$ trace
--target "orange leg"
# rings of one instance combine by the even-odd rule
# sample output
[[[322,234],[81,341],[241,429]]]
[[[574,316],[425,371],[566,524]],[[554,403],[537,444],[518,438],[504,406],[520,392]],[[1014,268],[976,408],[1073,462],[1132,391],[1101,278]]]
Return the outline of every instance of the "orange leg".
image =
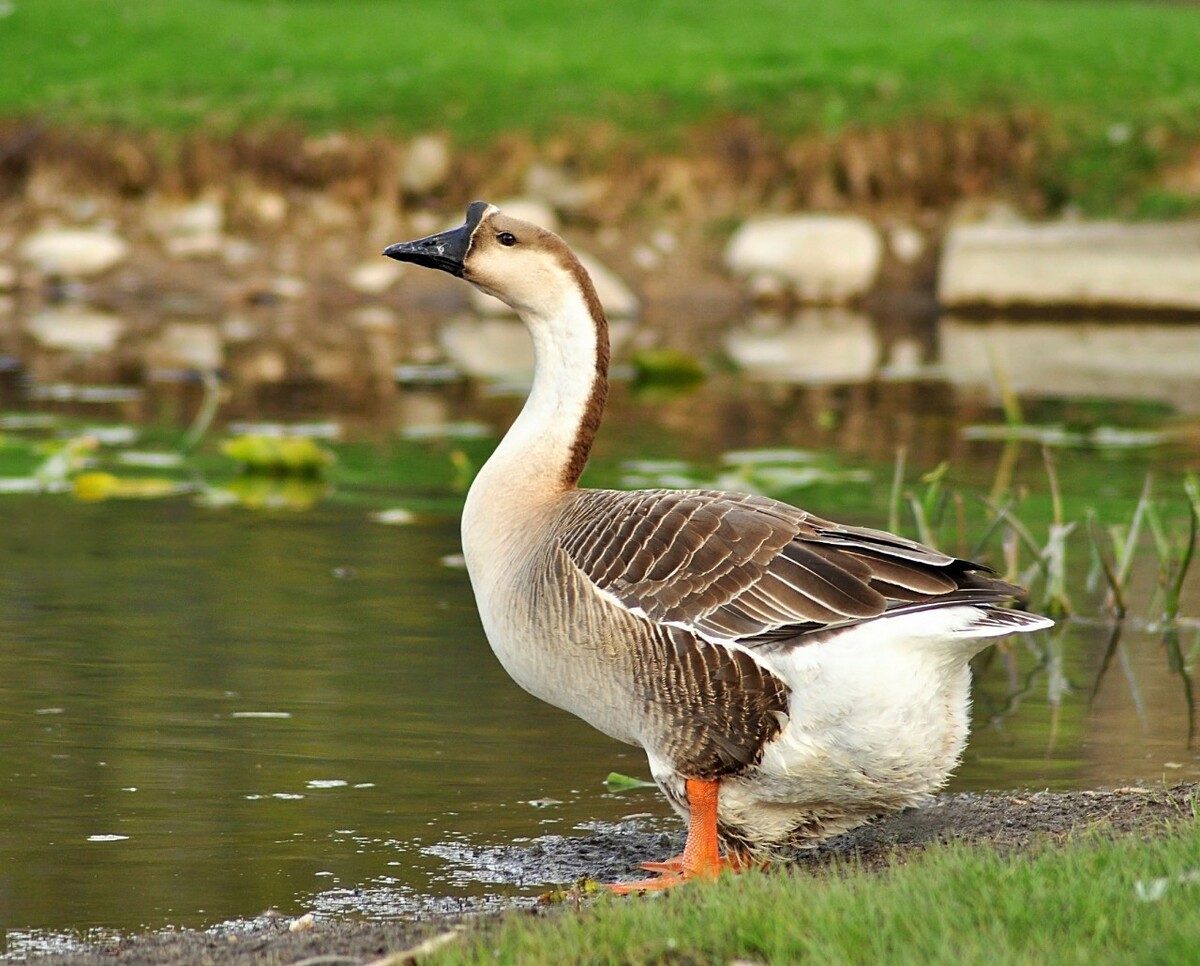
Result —
[[[767,869],[770,864],[769,860],[763,859],[756,860],[750,853],[730,850],[727,854],[726,858],[722,860],[723,866],[734,872],[741,872],[751,869]],[[671,872],[678,873],[683,869],[683,854],[681,853],[660,862],[648,862],[640,863],[640,867],[645,870],[661,873]]]
[[[714,878],[733,864],[719,855],[717,831],[717,810],[719,782],[688,779],[686,783],[686,794],[690,812],[687,838],[683,853],[660,863],[645,863],[642,868],[663,873],[658,878],[615,884],[607,887],[619,894],[666,889],[696,878]]]

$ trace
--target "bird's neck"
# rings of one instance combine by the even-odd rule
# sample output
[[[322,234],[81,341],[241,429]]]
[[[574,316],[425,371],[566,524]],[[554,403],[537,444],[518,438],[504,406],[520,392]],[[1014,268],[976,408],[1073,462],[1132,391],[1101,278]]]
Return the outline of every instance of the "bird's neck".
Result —
[[[601,419],[608,388],[609,343],[607,321],[586,275],[579,289],[569,290],[551,312],[524,317],[534,342],[535,364],[532,389],[519,415],[472,485],[472,497],[483,495],[476,491],[490,491],[487,501],[493,507],[519,500],[551,499],[576,486],[586,464]]]

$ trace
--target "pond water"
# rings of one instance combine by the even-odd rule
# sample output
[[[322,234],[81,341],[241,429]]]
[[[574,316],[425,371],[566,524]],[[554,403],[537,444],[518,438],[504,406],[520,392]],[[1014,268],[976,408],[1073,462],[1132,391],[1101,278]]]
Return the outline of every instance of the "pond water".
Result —
[[[457,385],[402,388],[383,413],[352,428],[324,496],[307,509],[265,510],[185,495],[165,499],[80,502],[68,494],[0,495],[0,924],[15,949],[43,930],[136,930],[212,923],[276,908],[295,915],[315,906],[350,914],[401,915],[432,899],[528,894],[545,885],[486,875],[460,858],[470,848],[559,833],[639,814],[673,822],[656,791],[609,792],[603,780],[612,771],[646,778],[643,757],[525,695],[508,680],[489,653],[457,555],[461,484],[515,412],[520,398]],[[921,475],[949,460],[948,482],[966,492],[1022,491],[1021,520],[1044,539],[1050,504],[1042,444],[1050,441],[1069,521],[1094,508],[1105,527],[1128,521],[1148,471],[1165,501],[1162,519],[1178,534],[1184,472],[1197,468],[1200,345],[1186,326],[1161,339],[1113,340],[1115,356],[1088,355],[1097,384],[1056,398],[1024,398],[1025,441],[993,440],[1000,417],[987,377],[963,383],[926,370],[881,380],[885,352],[853,380],[816,386],[781,380],[795,325],[755,322],[737,334],[762,363],[749,377],[719,376],[687,391],[617,385],[589,481],[598,485],[696,481],[759,486],[847,522],[886,525],[895,453],[904,447],[909,489],[928,496]],[[1193,572],[1183,587],[1184,619],[1165,629],[1156,619],[1157,557],[1149,546],[1134,559],[1128,620],[1115,626],[1106,618],[1093,555],[1080,525],[1068,540],[1067,587],[1079,617],[985,653],[977,669],[974,734],[952,789],[1071,788],[1200,779],[1189,681],[1200,651],[1200,581]],[[1161,343],[1168,358],[1191,351],[1193,362],[1138,384],[1130,345]],[[981,532],[979,503],[966,504],[961,534],[953,501],[939,534],[962,553]],[[1026,368],[1007,328],[991,333],[1025,391]],[[953,353],[988,329],[961,325],[942,334]],[[211,451],[196,464],[192,476],[230,475]],[[395,507],[414,514],[406,525],[385,526],[371,515]],[[1035,364],[1045,367],[1051,352],[1039,328]]]

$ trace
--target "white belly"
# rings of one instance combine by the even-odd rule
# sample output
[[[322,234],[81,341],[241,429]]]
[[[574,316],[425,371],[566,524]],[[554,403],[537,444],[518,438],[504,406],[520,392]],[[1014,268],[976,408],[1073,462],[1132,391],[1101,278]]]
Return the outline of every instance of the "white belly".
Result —
[[[903,618],[871,622],[821,642],[796,648],[786,654],[765,660],[792,688],[787,725],[766,748],[759,764],[743,775],[722,780],[719,801],[720,824],[741,831],[757,846],[765,849],[788,840],[818,839],[852,828],[877,815],[913,805],[943,785],[960,758],[968,735],[970,696],[969,658],[991,640],[974,638],[928,637],[932,613],[937,613],[949,631],[970,607],[919,614],[920,620],[911,625]],[[678,781],[659,763],[651,762],[657,778],[666,786]],[[909,626],[923,629],[920,638],[908,634]]]

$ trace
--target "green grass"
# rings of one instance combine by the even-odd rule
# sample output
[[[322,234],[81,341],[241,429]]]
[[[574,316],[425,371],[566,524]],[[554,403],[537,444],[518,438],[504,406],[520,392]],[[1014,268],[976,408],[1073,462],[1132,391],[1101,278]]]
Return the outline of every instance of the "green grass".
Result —
[[[905,864],[876,875],[846,867],[841,874],[748,874],[654,898],[618,900],[605,897],[578,912],[569,910],[542,921],[510,914],[498,930],[473,936],[464,947],[453,948],[436,962],[726,963],[740,958],[755,962],[876,963],[1192,962],[1200,945],[1200,827],[1193,823],[1181,832],[1146,841],[1086,836],[1062,848],[1044,848],[1035,854],[1004,858],[988,847],[936,847]]]
[[[1200,9],[1183,5],[1082,0],[963,2],[959,0],[749,0],[735,4],[698,4],[691,0],[572,0],[552,5],[516,0],[460,0],[456,3],[386,2],[382,0],[191,0],[185,3],[140,3],[123,0],[16,0],[0,22],[5,80],[0,86],[0,115],[38,115],[61,122],[114,122],[140,127],[228,127],[283,118],[318,127],[446,128],[467,139],[513,129],[542,133],[560,129],[564,118],[604,119],[622,130],[670,137],[682,127],[729,111],[752,116],[783,132],[902,121],[915,116],[957,116],[978,110],[1031,108],[1051,116],[1061,128],[1113,139],[1113,153],[1153,152],[1142,135],[1150,128],[1197,130],[1200,125]]]

